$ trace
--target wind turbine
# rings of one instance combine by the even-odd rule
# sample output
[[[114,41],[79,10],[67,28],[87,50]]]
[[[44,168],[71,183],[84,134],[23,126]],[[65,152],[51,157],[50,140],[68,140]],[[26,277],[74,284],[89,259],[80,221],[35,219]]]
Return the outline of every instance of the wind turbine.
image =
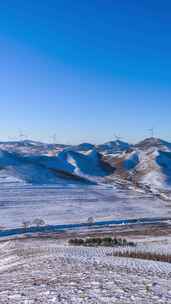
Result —
[[[121,137],[116,134],[114,134],[114,136],[116,139],[118,141],[122,139],[122,137]]]
[[[19,140],[22,141],[28,137],[20,130],[19,131]]]
[[[57,137],[55,132],[52,137],[52,143],[55,144],[56,144],[57,140]]]
[[[151,128],[147,130],[149,131],[152,138],[154,138],[154,127]]]
[[[13,136],[8,136],[8,140],[10,141],[14,141],[17,140],[17,137]]]

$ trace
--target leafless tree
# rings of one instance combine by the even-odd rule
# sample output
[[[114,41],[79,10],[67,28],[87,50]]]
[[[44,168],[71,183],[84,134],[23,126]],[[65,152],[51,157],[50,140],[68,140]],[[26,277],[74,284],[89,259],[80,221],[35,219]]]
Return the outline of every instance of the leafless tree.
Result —
[[[22,226],[25,232],[27,229],[30,225],[31,224],[30,221],[27,221],[23,220],[22,225]]]

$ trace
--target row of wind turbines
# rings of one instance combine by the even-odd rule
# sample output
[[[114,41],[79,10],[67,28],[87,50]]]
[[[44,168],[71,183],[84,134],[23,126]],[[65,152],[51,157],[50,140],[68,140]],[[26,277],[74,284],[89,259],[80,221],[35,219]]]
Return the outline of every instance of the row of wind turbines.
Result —
[[[28,134],[24,133],[23,131],[19,130],[18,135],[19,136],[13,137],[8,137],[8,140],[12,141],[16,141],[17,140],[23,142],[21,141],[28,140],[29,138]],[[58,143],[57,142],[57,134],[55,133],[51,136],[50,137],[50,142],[54,144]],[[150,137],[154,138],[155,134],[155,130],[153,126],[152,128],[151,128],[147,130],[149,133]],[[124,138],[119,135],[115,133],[114,136],[114,137],[117,141],[124,140]]]

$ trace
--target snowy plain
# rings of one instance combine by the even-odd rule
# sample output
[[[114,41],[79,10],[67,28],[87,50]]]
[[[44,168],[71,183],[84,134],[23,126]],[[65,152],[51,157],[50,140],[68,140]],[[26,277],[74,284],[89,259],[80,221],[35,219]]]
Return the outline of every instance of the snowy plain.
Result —
[[[122,219],[149,217],[167,217],[171,216],[171,212],[170,203],[161,199],[149,194],[147,194],[132,190],[123,190],[113,186],[104,185],[92,186],[88,185],[82,186],[79,185],[61,186],[46,185],[36,186],[10,182],[8,183],[1,184],[0,191],[0,226],[5,228],[20,227],[25,219],[26,220],[31,221],[38,217],[44,219],[45,223],[50,224],[77,223],[86,222],[89,216],[93,216],[95,220]]]

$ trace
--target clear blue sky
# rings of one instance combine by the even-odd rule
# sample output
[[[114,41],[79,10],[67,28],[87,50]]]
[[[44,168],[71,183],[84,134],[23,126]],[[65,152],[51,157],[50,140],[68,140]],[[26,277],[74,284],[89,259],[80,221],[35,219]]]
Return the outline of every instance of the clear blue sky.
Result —
[[[115,132],[125,139],[134,142],[150,134],[146,130],[154,126],[156,130],[156,136],[171,140],[171,1],[145,0],[140,1],[134,0],[117,1],[113,0],[18,0],[0,1],[0,103],[1,107],[0,132],[0,138],[5,139],[17,136],[19,129],[33,139],[50,140],[50,136],[56,133],[58,142],[69,143],[75,143],[83,141],[102,142],[112,139]]]

